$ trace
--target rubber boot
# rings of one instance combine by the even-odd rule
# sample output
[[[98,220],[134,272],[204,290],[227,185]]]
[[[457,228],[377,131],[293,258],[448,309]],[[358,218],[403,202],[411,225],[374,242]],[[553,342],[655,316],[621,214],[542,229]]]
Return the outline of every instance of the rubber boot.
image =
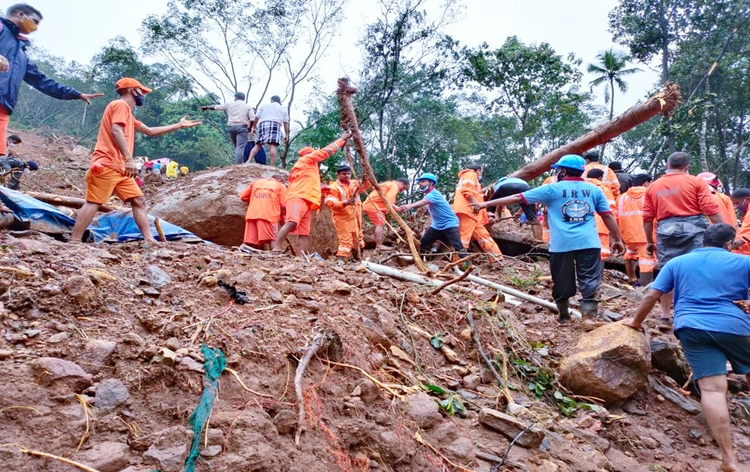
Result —
[[[558,310],[559,316],[558,321],[561,323],[566,323],[570,321],[571,317],[570,317],[568,300],[563,300],[556,303]]]
[[[581,312],[584,317],[588,317],[595,318],[598,313],[598,302],[594,300],[581,300],[580,304]]]
[[[541,225],[542,224],[533,224],[535,225],[531,225],[531,227],[533,239],[539,242],[543,242],[543,229]]]

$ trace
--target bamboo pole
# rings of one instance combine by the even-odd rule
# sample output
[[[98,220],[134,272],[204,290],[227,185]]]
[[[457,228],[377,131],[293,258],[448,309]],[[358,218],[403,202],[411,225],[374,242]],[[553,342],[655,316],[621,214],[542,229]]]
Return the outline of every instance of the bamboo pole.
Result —
[[[342,124],[345,124],[352,133],[355,148],[359,154],[363,169],[364,175],[373,186],[384,203],[389,213],[397,223],[401,229],[405,232],[410,251],[418,268],[425,273],[429,272],[419,254],[413,232],[410,228],[395,210],[391,204],[386,198],[376,179],[367,154],[365,144],[360,131],[352,98],[353,94],[357,93],[357,89],[350,86],[348,78],[339,78],[338,85],[337,95],[341,111],[341,116]]]
[[[666,83],[663,91],[641,104],[633,106],[620,116],[613,120],[598,127],[572,142],[554,150],[531,163],[514,172],[509,176],[523,179],[528,181],[541,175],[548,170],[563,156],[569,154],[580,154],[599,145],[606,143],[620,135],[660,114],[667,116],[674,111],[682,98],[678,84]]]

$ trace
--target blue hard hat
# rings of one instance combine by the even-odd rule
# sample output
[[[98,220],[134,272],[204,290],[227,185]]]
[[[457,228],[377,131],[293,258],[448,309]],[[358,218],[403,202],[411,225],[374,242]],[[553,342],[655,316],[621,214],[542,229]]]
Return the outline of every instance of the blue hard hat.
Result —
[[[435,184],[437,184],[438,180],[437,176],[435,174],[431,173],[424,173],[416,180],[429,180],[433,182]]]
[[[585,160],[580,156],[572,154],[563,156],[559,159],[557,163],[551,166],[553,169],[561,167],[581,171],[585,171]]]

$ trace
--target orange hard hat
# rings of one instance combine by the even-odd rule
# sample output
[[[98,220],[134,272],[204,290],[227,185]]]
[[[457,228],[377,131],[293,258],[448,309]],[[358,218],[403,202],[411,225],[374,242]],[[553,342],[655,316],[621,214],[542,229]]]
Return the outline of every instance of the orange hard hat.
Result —
[[[140,82],[133,78],[128,77],[124,77],[115,83],[115,90],[117,91],[122,89],[133,88],[137,88],[145,94],[149,93],[153,90],[144,86]]]

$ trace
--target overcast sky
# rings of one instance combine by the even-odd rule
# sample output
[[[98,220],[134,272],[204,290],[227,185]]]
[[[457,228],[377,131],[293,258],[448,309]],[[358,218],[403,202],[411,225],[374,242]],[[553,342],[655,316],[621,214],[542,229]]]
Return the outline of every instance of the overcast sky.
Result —
[[[446,32],[465,45],[474,46],[486,42],[493,48],[500,47],[508,36],[516,35],[525,43],[550,43],[557,53],[566,56],[571,51],[584,60],[584,65],[594,61],[597,53],[614,46],[608,28],[608,12],[617,4],[616,0],[538,0],[532,1],[510,0],[466,0],[462,19],[448,27]],[[142,21],[148,14],[164,14],[168,0],[130,0],[123,2],[108,0],[26,0],[43,13],[44,18],[39,30],[30,37],[36,44],[65,59],[86,63],[112,38],[119,35],[123,36],[136,46],[141,42],[138,30]],[[359,52],[353,45],[347,46],[347,41],[355,42],[361,35],[361,26],[372,20],[372,5],[376,3],[368,0],[350,0],[340,31],[343,37],[333,44],[321,69],[321,76],[335,88],[335,79],[343,74],[357,75],[360,57]],[[658,74],[643,64],[636,64],[643,72],[627,77],[631,88],[625,96],[616,95],[615,108],[618,114],[645,96],[658,78]],[[600,89],[597,100],[603,104],[603,96]],[[586,76],[583,83],[587,86],[591,78]]]

